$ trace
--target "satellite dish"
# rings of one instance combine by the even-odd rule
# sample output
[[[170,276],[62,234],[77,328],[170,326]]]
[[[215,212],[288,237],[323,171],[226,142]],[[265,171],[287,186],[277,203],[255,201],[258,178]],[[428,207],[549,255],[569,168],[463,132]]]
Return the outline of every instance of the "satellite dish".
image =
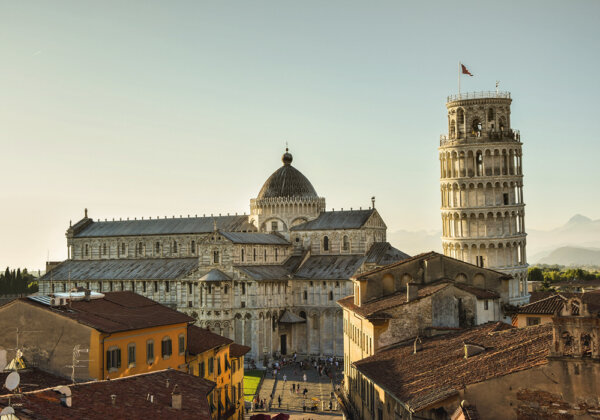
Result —
[[[15,414],[15,413],[14,409],[10,406],[7,406],[9,407],[5,407],[0,413],[0,416],[6,416]]]
[[[20,375],[16,372],[11,372],[7,377],[5,381],[5,386],[8,390],[12,391],[17,388],[20,382]]]
[[[56,390],[60,393],[66,396],[71,396],[72,394],[70,388],[67,386],[61,386]]]

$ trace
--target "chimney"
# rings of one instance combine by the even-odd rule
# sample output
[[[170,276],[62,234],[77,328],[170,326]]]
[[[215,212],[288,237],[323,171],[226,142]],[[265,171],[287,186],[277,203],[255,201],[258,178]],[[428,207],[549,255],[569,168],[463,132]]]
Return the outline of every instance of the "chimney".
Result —
[[[415,283],[408,283],[407,286],[407,302],[409,302],[415,300],[418,296],[418,285]]]
[[[117,396],[116,394],[112,394],[111,396],[111,400],[112,406],[115,406],[116,404],[116,400]]]
[[[91,291],[89,289],[85,289],[84,294],[85,292],[85,298],[84,296],[85,301],[88,301],[88,303],[91,299]]]
[[[182,408],[182,396],[178,389],[178,385],[176,384],[173,389],[172,396],[172,408],[179,410],[183,409]]]

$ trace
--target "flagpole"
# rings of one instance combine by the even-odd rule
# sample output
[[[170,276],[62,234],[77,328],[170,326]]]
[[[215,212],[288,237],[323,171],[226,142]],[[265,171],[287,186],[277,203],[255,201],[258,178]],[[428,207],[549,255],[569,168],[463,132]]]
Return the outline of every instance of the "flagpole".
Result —
[[[461,92],[460,85],[460,79],[461,67],[461,63],[459,60],[459,67],[458,65],[459,70],[458,75],[458,90],[459,100],[460,98],[460,90]]]

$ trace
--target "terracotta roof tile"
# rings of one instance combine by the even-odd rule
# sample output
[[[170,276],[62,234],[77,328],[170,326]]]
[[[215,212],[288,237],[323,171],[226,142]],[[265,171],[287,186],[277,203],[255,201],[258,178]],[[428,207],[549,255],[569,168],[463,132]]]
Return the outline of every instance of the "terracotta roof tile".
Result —
[[[232,343],[230,347],[230,357],[233,358],[237,358],[243,356],[251,350],[251,347],[237,344],[236,343]]]
[[[70,380],[36,368],[28,368],[26,369],[22,369],[18,371],[20,378],[20,386],[21,392],[26,392],[50,387],[71,384]],[[0,371],[0,384],[4,385],[6,378],[12,371]],[[5,388],[1,388],[0,393],[7,392]]]
[[[210,413],[207,397],[214,387],[214,383],[205,379],[174,370],[169,369],[105,381],[98,381],[69,385],[72,395],[72,407],[61,406],[60,399],[61,394],[53,389],[47,389],[23,393],[18,402],[23,405],[15,407],[16,414],[20,419],[59,420],[72,420],[86,419],[90,420],[121,419],[150,419],[163,418],[192,419],[210,419]],[[175,385],[178,385],[178,389],[182,396],[182,410],[171,409],[171,394]],[[0,407],[8,405],[8,396],[0,396]],[[111,395],[116,395],[115,405],[111,404]],[[147,399],[148,395],[153,395],[153,403]]]
[[[194,318],[130,291],[123,291],[119,292],[104,292],[104,298],[96,299],[89,301],[73,301],[68,308],[60,307],[52,307],[27,298],[20,298],[19,300],[69,318],[73,319],[82,324],[87,325],[99,331],[111,333],[159,326],[193,322]]]
[[[385,350],[370,357],[354,363],[358,370],[416,411],[439,402],[468,385],[546,364],[552,337],[552,325],[548,324],[520,329],[499,322],[486,324],[467,330],[442,336],[422,339],[423,349],[414,355],[412,343]],[[464,359],[464,341],[486,347],[484,352]]]
[[[188,328],[188,350],[190,354],[194,355],[202,353],[208,350],[223,346],[234,342],[232,340],[207,330],[191,324]]]

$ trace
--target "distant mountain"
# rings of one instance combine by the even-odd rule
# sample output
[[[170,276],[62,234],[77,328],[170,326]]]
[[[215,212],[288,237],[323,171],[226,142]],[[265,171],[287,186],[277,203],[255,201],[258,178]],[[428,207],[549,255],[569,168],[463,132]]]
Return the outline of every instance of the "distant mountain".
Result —
[[[554,229],[546,231],[531,229],[527,229],[527,246],[528,262],[532,264],[539,263],[569,265],[588,265],[593,264],[600,265],[595,253],[600,252],[600,220],[593,220],[581,214],[576,214],[563,225]],[[433,250],[441,253],[441,231],[416,231],[401,230],[388,233],[388,241],[397,248],[411,255]]]
[[[600,249],[594,248],[566,247],[562,247],[552,251],[544,257],[539,259],[536,263],[543,264],[556,264],[568,266],[587,266],[591,265],[600,266]]]

